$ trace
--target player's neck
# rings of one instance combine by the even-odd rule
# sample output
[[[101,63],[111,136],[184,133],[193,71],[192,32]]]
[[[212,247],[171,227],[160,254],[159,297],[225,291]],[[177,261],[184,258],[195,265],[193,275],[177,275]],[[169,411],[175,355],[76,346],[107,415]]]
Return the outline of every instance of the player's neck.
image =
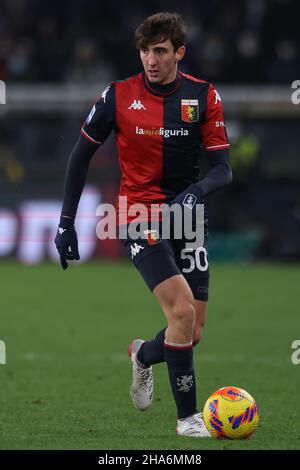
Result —
[[[180,74],[181,73],[177,72],[175,80],[171,82],[166,84],[156,83],[150,82],[148,78],[144,72],[143,76],[144,74],[144,81],[147,87],[150,91],[153,91],[159,94],[169,94],[173,92],[178,88],[180,80]]]

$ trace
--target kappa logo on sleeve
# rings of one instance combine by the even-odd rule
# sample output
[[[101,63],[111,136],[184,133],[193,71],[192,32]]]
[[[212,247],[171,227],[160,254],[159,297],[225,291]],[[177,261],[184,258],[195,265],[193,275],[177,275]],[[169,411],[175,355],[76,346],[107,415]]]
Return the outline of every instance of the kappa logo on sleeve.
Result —
[[[110,88],[110,84],[109,87],[108,85],[102,93],[101,96],[105,104],[106,102],[106,96]]]
[[[218,101],[222,102],[220,101],[222,101],[220,96],[218,92],[216,91],[218,90],[214,90],[215,94],[215,103],[213,104],[217,104]]]

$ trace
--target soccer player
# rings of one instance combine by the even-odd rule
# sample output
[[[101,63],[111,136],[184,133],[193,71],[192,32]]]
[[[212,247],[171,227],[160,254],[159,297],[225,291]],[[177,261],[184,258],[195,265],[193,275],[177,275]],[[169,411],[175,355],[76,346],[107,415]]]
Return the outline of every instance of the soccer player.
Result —
[[[232,178],[229,156],[229,145],[224,124],[221,98],[211,83],[178,71],[178,63],[184,58],[186,29],[180,14],[158,13],[147,18],[136,30],[135,37],[144,71],[125,80],[113,82],[106,88],[86,119],[81,130],[81,134],[70,156],[65,179],[63,204],[59,226],[55,242],[60,255],[62,267],[66,269],[70,259],[79,259],[76,233],[74,223],[78,204],[85,182],[90,160],[96,150],[106,139],[111,131],[115,132],[122,176],[119,195],[127,197],[128,206],[142,202],[149,210],[152,204],[175,203],[194,212],[198,204],[205,203],[205,197],[230,183]],[[196,398],[196,379],[193,358],[193,349],[200,340],[206,317],[209,277],[207,246],[207,215],[205,210],[205,225],[204,244],[194,249],[186,248],[186,239],[165,239],[155,230],[146,231],[144,237],[134,241],[129,235],[124,242],[130,257],[161,306],[167,321],[167,326],[149,341],[134,339],[128,347],[133,376],[130,394],[135,407],[143,412],[150,406],[153,398],[153,382],[152,365],[166,361],[170,383],[177,409],[177,434],[181,436],[210,437],[197,407]],[[204,177],[200,175],[199,159],[204,157],[209,161],[210,169]],[[128,224],[132,221],[116,203],[120,218]]]

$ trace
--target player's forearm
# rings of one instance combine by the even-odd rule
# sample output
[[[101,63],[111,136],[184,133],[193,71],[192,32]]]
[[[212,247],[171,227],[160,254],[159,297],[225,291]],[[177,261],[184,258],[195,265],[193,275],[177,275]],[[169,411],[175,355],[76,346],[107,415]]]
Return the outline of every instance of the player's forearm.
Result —
[[[92,156],[97,149],[97,145],[90,142],[81,135],[78,139],[70,156],[66,172],[64,186],[64,190],[63,203],[61,215],[72,219],[75,218],[80,198],[85,184],[90,161]]]
[[[208,157],[210,162],[211,168],[205,177],[197,183],[198,188],[200,188],[204,196],[208,195],[213,193],[219,189],[224,187],[230,184],[232,180],[232,172],[229,157],[229,153],[227,149],[225,150],[220,150],[216,151],[208,152]]]

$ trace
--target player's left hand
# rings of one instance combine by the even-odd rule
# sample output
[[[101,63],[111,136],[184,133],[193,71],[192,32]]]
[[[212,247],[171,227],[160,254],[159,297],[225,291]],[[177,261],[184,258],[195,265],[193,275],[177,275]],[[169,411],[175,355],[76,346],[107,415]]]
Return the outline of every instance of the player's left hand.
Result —
[[[179,204],[182,209],[182,218],[178,219],[184,226],[186,222],[185,217],[185,211],[190,210],[192,211],[191,217],[192,223],[192,229],[195,230],[197,223],[197,205],[202,204],[204,200],[203,192],[200,187],[199,188],[195,182],[189,186],[182,192],[175,197],[169,204],[171,206],[174,204]],[[175,231],[175,225],[177,222],[172,211],[171,211],[170,215],[170,219],[171,229]]]
[[[80,258],[78,248],[78,243],[77,234],[74,226],[74,222],[69,221],[65,221],[62,216],[55,239],[55,244],[60,256],[61,265],[64,270],[68,268],[68,264],[67,260],[79,260]]]
[[[182,192],[173,200],[172,199],[171,204],[176,204],[176,203],[189,208],[194,211],[196,211],[196,204],[201,204],[203,201],[203,192],[200,188],[196,183],[194,183],[189,186]]]

